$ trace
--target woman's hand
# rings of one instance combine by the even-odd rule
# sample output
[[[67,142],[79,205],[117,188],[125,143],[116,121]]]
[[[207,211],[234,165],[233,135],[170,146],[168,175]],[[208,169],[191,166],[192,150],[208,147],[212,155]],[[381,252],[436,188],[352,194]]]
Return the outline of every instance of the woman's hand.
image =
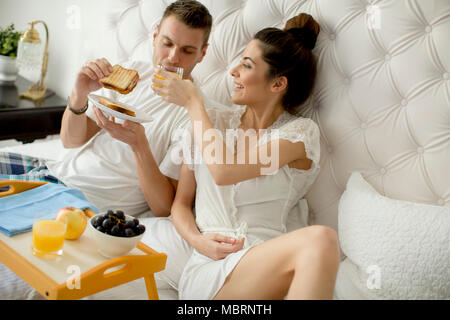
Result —
[[[134,151],[142,143],[147,141],[144,128],[141,124],[126,120],[121,124],[115,123],[114,117],[106,118],[104,114],[95,106],[92,108],[97,119],[96,124],[101,128],[107,131],[112,137],[125,143],[129,145]]]
[[[155,73],[152,78],[152,89],[158,94],[166,101],[184,107],[189,110],[193,105],[202,103],[202,99],[200,94],[197,89],[194,85],[191,80],[182,80],[172,73],[156,68],[154,68]],[[160,78],[164,78],[164,80]]]
[[[242,249],[244,244],[245,238],[239,240],[235,238],[229,237],[219,234],[213,233],[205,234],[199,235],[197,239],[193,242],[192,246],[200,253],[214,260],[219,260],[223,259],[231,253],[236,252]]]

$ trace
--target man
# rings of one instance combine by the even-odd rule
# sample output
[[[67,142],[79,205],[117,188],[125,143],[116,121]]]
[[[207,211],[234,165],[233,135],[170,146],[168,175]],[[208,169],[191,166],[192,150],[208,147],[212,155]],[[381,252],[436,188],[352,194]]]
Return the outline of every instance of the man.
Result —
[[[111,73],[112,65],[105,59],[89,60],[78,72],[63,118],[60,136],[65,148],[70,148],[61,161],[45,161],[16,154],[0,154],[0,179],[37,179],[63,183],[70,187],[82,190],[86,197],[101,211],[121,208],[126,214],[135,215],[147,211],[149,207],[155,216],[169,216],[181,165],[173,162],[170,156],[177,150],[181,150],[181,140],[176,129],[184,128],[190,121],[185,109],[166,102],[151,89],[153,68],[159,64],[184,68],[184,77],[192,80],[191,73],[197,63],[201,62],[207,50],[212,18],[207,9],[195,0],[178,0],[167,7],[153,37],[153,62],[136,61],[120,63],[124,68],[138,70],[141,79],[132,92],[125,95],[103,88],[98,81]],[[86,108],[90,92],[133,106],[152,117],[153,121],[142,124],[127,121],[122,124],[106,117],[92,105]],[[167,249],[167,243],[176,244],[178,235],[169,218],[152,219],[145,222],[147,230],[144,241],[155,250]],[[0,281],[0,299],[16,299],[24,294],[26,299],[37,299],[39,295],[0,263],[0,279],[10,278],[8,281]],[[176,248],[170,250],[165,271],[157,273],[157,278],[175,287],[184,262],[188,257],[172,255]],[[93,299],[124,299],[123,290],[128,286],[136,298],[146,297],[145,286],[134,282],[115,290],[106,291],[89,297]]]
[[[153,73],[153,66],[164,65],[184,68],[184,77],[192,80],[191,72],[197,63],[201,62],[206,53],[212,22],[212,18],[207,9],[197,1],[189,0],[180,0],[173,3],[166,8],[160,24],[156,29],[153,36],[154,54],[152,64],[140,61],[120,63],[124,68],[137,70],[140,75],[140,80],[135,89],[127,95],[121,95],[116,92],[103,88],[99,80],[112,72],[112,65],[104,58],[87,62],[78,72],[62,121],[61,138],[64,147],[74,149],[69,151],[61,161],[49,161],[45,163],[49,170],[46,175],[47,180],[51,180],[54,176],[68,186],[82,190],[87,198],[101,210],[120,208],[131,215],[143,212],[149,207],[156,216],[168,216],[176,188],[180,165],[172,162],[171,155],[178,146],[174,138],[176,130],[183,127],[190,121],[184,109],[166,102],[151,90],[151,77]],[[129,121],[118,123],[113,119],[108,119],[93,106],[88,107],[88,94],[95,91],[98,95],[131,105],[152,117],[153,121],[142,125]],[[138,138],[143,136],[144,131],[147,139]]]

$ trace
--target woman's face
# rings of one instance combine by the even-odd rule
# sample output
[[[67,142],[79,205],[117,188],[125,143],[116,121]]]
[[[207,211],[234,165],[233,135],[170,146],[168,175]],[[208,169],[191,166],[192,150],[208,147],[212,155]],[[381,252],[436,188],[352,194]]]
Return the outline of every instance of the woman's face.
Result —
[[[230,71],[230,73],[234,78],[234,93],[232,97],[232,103],[240,105],[248,105],[257,104],[263,102],[267,102],[267,96],[271,93],[270,88],[270,83],[265,76],[270,66],[262,59],[262,51],[258,45],[259,40],[252,40],[247,46],[242,55],[241,62]]]

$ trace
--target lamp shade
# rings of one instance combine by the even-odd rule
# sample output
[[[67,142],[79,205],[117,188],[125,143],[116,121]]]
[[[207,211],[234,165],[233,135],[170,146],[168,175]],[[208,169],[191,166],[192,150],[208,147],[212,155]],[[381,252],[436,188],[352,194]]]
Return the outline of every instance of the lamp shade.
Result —
[[[41,68],[42,64],[42,60],[43,48],[40,42],[24,42],[21,37],[18,46],[18,53],[16,61],[18,67],[21,68],[26,67],[24,68],[34,69]]]
[[[26,31],[19,40],[18,53],[16,62],[19,69],[25,68],[32,69],[41,69],[40,78],[37,82],[31,85],[28,91],[20,94],[19,97],[29,99],[35,101],[39,101],[45,98],[46,93],[45,76],[47,71],[48,57],[48,43],[49,37],[48,28],[45,22],[40,20],[29,23],[31,24],[31,28]],[[46,37],[45,46],[41,47],[41,41],[38,32],[34,29],[34,25],[41,22],[45,27]]]

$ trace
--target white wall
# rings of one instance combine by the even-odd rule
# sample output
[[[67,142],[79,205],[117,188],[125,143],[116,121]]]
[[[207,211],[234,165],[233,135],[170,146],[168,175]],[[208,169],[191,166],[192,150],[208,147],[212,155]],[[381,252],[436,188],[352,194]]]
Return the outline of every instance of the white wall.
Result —
[[[29,27],[28,23],[37,20],[45,21],[49,29],[49,62],[46,80],[46,85],[64,98],[69,95],[77,72],[83,63],[88,59],[99,57],[113,58],[106,53],[104,43],[106,38],[102,36],[105,30],[105,22],[102,14],[108,1],[104,0],[0,0],[0,26],[4,28],[11,23],[14,23],[17,30],[24,31]],[[20,74],[33,81],[37,80],[39,76],[39,71],[25,71],[21,70]],[[45,38],[45,29],[40,23],[37,27],[43,42]]]

